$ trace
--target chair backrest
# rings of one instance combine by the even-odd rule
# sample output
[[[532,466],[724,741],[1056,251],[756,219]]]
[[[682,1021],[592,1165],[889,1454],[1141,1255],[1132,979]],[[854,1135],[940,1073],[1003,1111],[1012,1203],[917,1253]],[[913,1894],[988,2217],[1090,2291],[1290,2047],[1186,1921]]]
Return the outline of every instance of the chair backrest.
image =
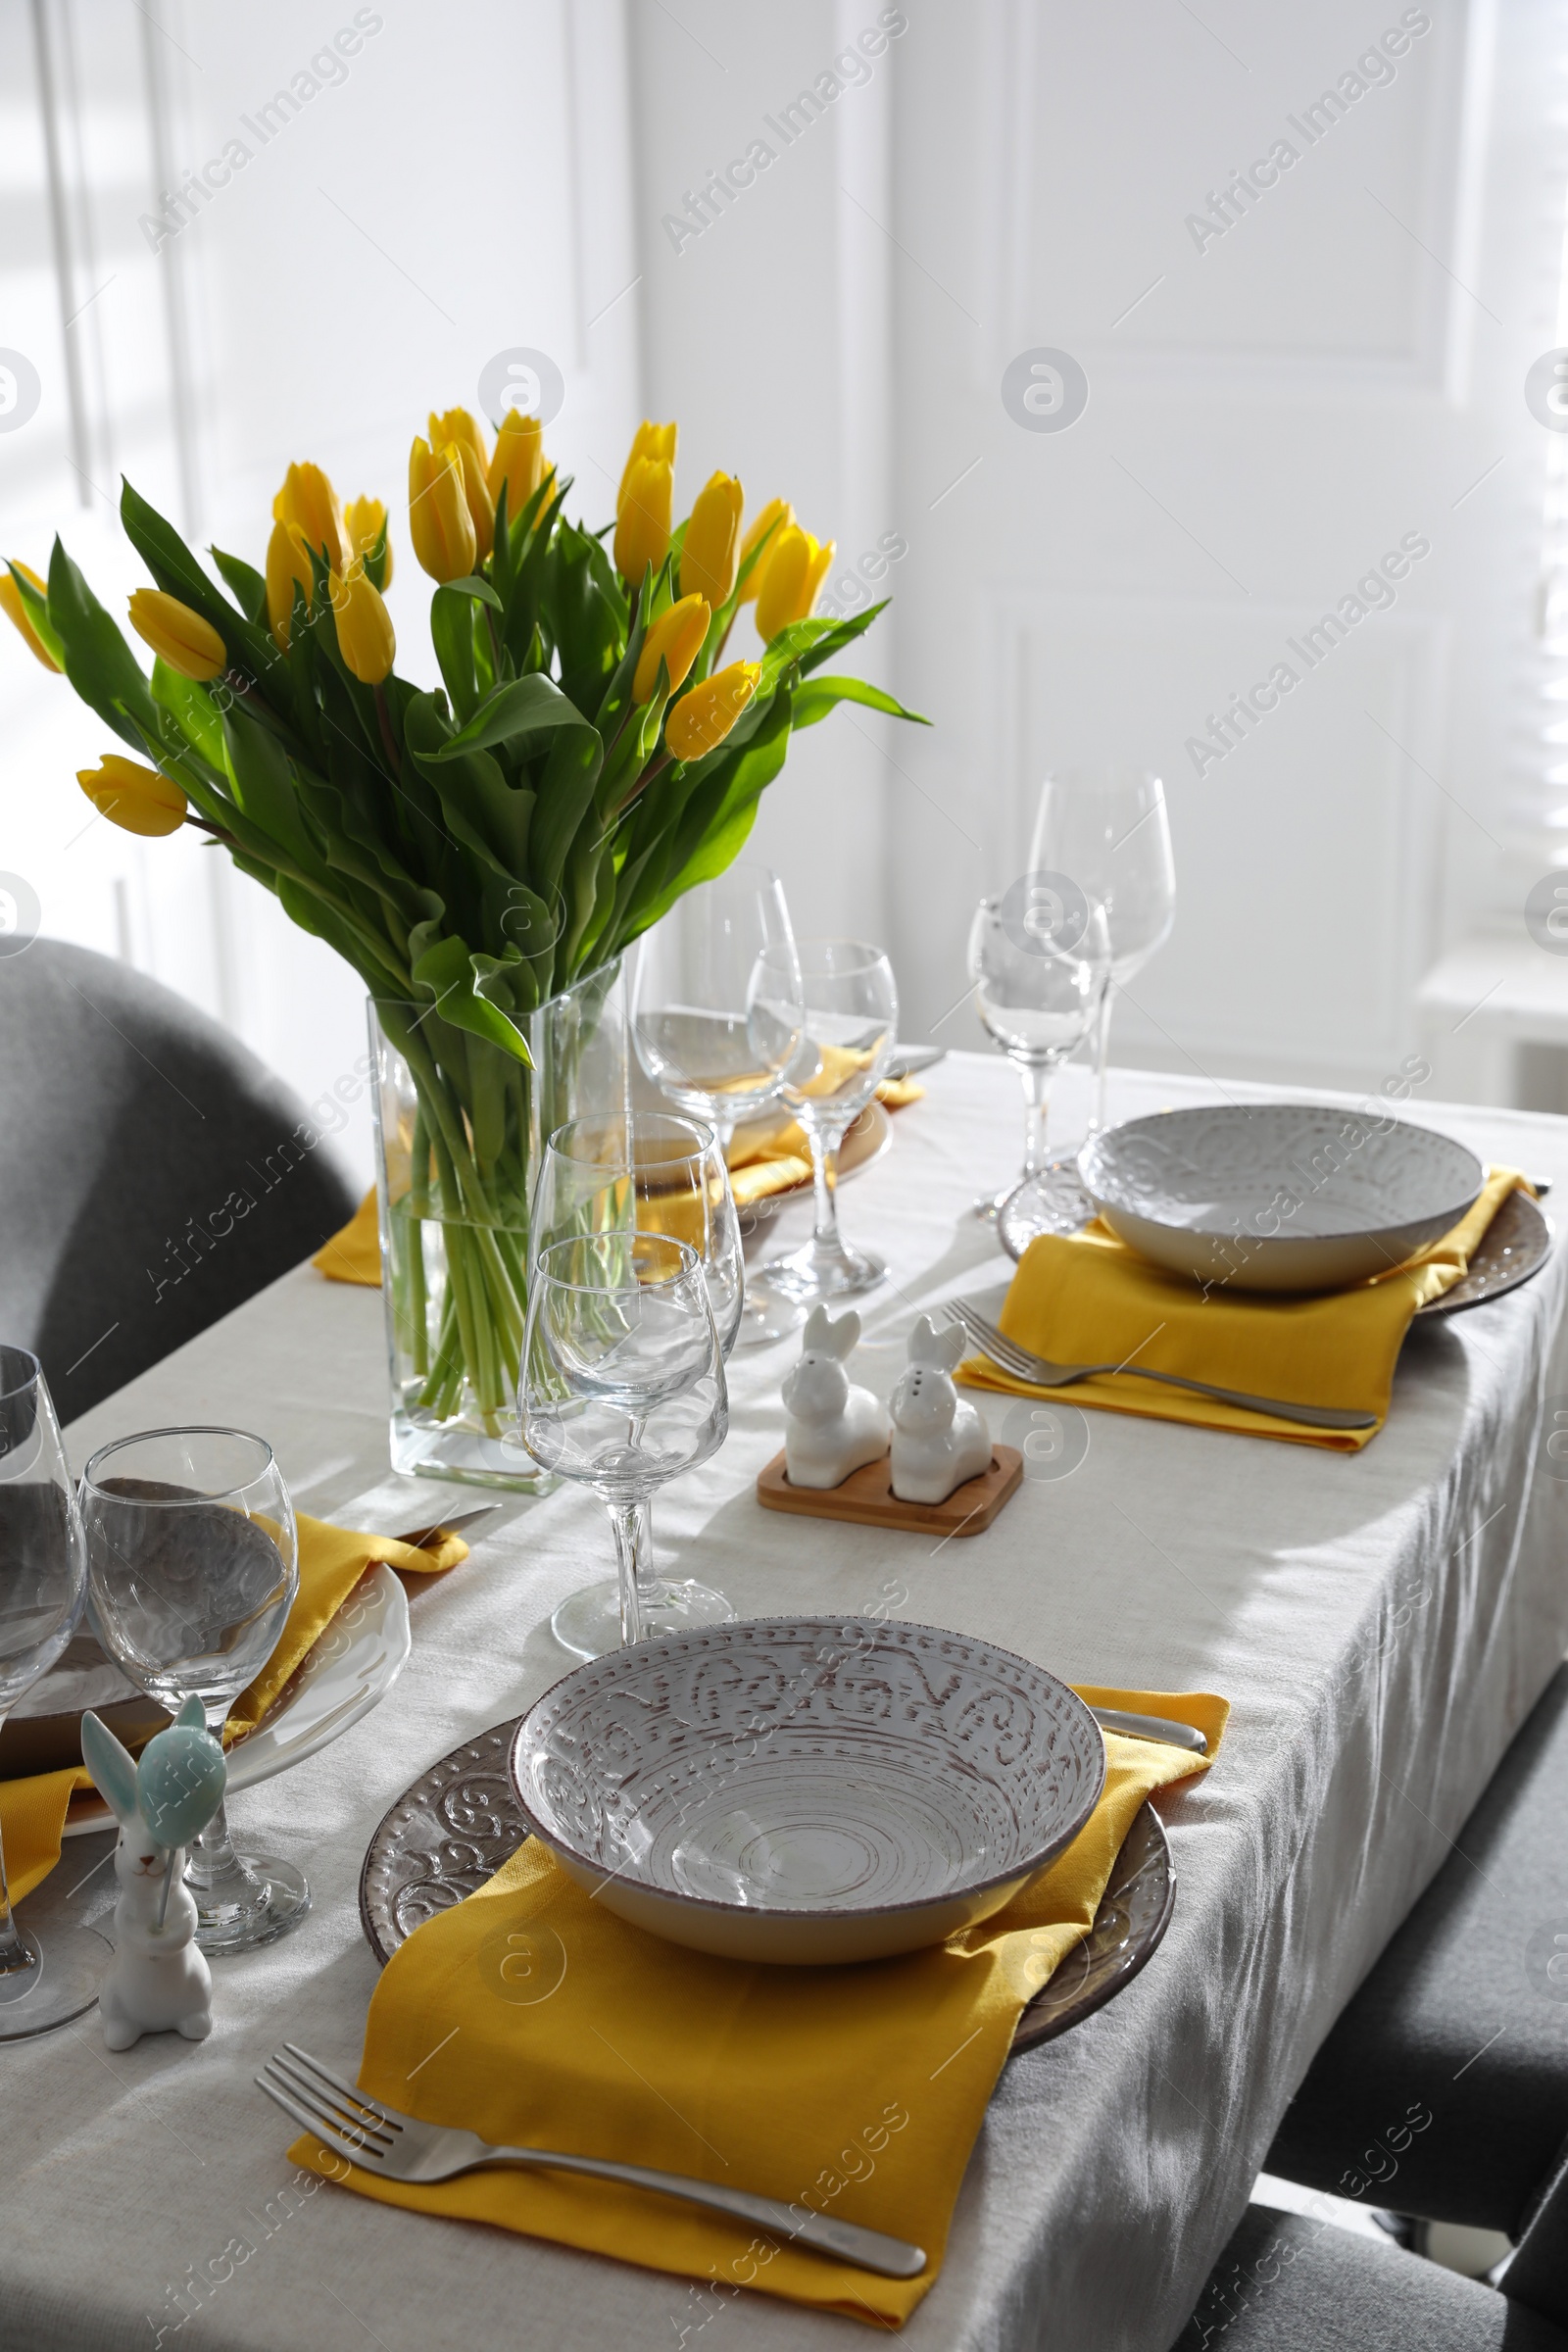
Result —
[[[1510,2298],[1568,2330],[1568,2144],[1566,2140],[1556,2163],[1526,2220],[1514,2254],[1501,2278],[1502,2291]]]
[[[308,1255],[351,1214],[355,1196],[296,1099],[220,1026],[172,992],[122,964],[62,942],[37,938],[24,953],[0,958],[0,1337],[39,1354],[63,1422],[74,1418]]]

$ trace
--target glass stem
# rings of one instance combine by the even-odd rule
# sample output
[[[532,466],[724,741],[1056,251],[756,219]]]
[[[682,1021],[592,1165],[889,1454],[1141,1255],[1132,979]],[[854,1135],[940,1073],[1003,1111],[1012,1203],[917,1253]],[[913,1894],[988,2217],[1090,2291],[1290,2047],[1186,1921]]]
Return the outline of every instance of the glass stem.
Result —
[[[818,1251],[829,1251],[836,1255],[842,1248],[837,1219],[836,1189],[842,1130],[828,1135],[812,1124],[807,1130],[813,1174],[813,1244]]]
[[[1024,1089],[1026,1109],[1023,1180],[1027,1181],[1038,1174],[1046,1164],[1049,1100],[1053,1070],[1049,1063],[1021,1062],[1019,1066]]]
[[[627,1646],[644,1639],[640,1587],[643,1581],[645,1560],[651,1572],[648,1556],[648,1507],[646,1498],[609,1505],[615,1540],[620,1605],[622,1644]]]
[[[1107,1102],[1108,1046],[1114,987],[1107,981],[1097,1015],[1095,1038],[1095,1069],[1088,1135],[1092,1136],[1102,1131],[1105,1125]]]
[[[0,1981],[12,1978],[20,1971],[32,1972],[37,1964],[16,1925],[12,1912],[4,1861],[3,1842],[0,1842]],[[4,1716],[0,1714],[0,1729],[4,1729]]]
[[[242,1899],[244,1892],[255,1889],[251,1875],[234,1850],[227,1824],[225,1803],[221,1803],[199,1837],[192,1840],[186,1850],[185,1881],[196,1897],[199,1911],[206,1911],[215,1901]],[[207,1728],[212,1737],[220,1742],[229,1703],[225,1701],[208,1710]]]

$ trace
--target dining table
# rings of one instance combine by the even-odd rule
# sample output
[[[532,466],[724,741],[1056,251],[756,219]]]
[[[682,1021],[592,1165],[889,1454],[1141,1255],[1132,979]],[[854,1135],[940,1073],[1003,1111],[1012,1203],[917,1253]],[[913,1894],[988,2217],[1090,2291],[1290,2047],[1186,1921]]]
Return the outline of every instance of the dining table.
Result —
[[[1147,1966],[1099,2013],[1004,2065],[967,2166],[941,2275],[902,2332],[932,2352],[1166,2352],[1244,2209],[1282,2114],[1329,2027],[1430,1879],[1568,1645],[1568,1467],[1542,1439],[1568,1410],[1562,1250],[1528,1284],[1468,1311],[1414,1323],[1401,1348],[1386,1426],[1356,1452],[1056,1404],[1073,1441],[1025,1455],[1029,1475],[984,1534],[947,1539],[763,1510],[756,1479],[783,1443],[779,1387],[799,1341],[737,1349],[729,1364],[730,1433],[714,1456],[659,1494],[659,1566],[717,1586],[744,1616],[874,1613],[986,1638],[1076,1684],[1222,1694],[1233,1710],[1212,1769],[1159,1795],[1177,1884],[1171,1926]],[[110,1437],[179,1423],[232,1424],[270,1439],[301,1509],[384,1534],[500,1498],[461,1567],[413,1582],[413,1654],[395,1687],[340,1739],[232,1801],[235,1840],[298,1859],[315,1892],[304,1926],[270,1946],[214,1963],[213,2034],[199,2046],[163,2034],[111,2054],[97,2015],[0,2050],[0,2341],[12,2352],[150,2352],[175,2339],[250,2352],[266,2347],[657,2352],[781,2352],[864,2338],[858,2322],[471,2223],[398,2212],[296,2168],[290,2127],[252,2080],[286,2039],[353,2076],[377,1969],[356,1902],[366,1845],[401,1790],[457,1743],[522,1710],[574,1665],[549,1632],[555,1604],[610,1562],[604,1509],[582,1490],[496,1497],[389,1474],[382,1298],[304,1264],[94,1407],[65,1433],[74,1470]],[[854,1377],[888,1396],[916,1317],[962,1294],[994,1315],[1013,1270],[971,1203],[1016,1164],[1021,1125],[1016,1075],[997,1054],[955,1051],[923,1076],[925,1098],[895,1113],[889,1151],[844,1186],[845,1230],[886,1256],[887,1282],[865,1298]],[[1425,1100],[1422,1087],[1393,1107],[1543,1183],[1568,1184],[1568,1118]],[[1111,1119],[1198,1102],[1349,1099],[1194,1075],[1114,1070]],[[109,1922],[104,1841],[71,1841],[30,1906],[72,1900]],[[1030,1401],[972,1391],[999,1440],[1028,1436]],[[1517,1971],[1536,1921],[1524,1913],[1499,1926],[1496,1970]],[[1059,1082],[1055,1131],[1081,1130],[1088,1085],[1076,1070]],[[784,1203],[757,1253],[805,1236],[808,1202]],[[1477,2016],[1475,2067],[1487,2069],[1494,2021]]]

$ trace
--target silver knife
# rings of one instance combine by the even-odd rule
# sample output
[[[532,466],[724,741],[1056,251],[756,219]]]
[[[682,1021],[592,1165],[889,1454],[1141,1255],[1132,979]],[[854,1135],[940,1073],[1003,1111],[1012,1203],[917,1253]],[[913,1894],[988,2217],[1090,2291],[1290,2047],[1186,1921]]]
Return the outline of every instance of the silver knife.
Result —
[[[409,1532],[394,1535],[391,1539],[417,1548],[427,1547],[441,1535],[458,1533],[492,1515],[502,1507],[499,1503],[478,1506],[441,1519]]]
[[[1118,1710],[1091,1706],[1090,1710],[1102,1728],[1128,1737],[1169,1744],[1202,1756],[1209,1754],[1207,1740],[1200,1731],[1184,1723]]]

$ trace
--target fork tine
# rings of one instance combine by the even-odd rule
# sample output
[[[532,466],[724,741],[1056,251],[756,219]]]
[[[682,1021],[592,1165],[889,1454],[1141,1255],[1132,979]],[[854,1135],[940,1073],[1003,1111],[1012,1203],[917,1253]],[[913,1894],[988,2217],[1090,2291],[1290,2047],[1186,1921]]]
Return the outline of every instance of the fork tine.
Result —
[[[268,2061],[263,2070],[263,2086],[288,2095],[292,2112],[304,2114],[308,2130],[324,2132],[345,2148],[355,2152],[357,2160],[364,2157],[378,2159],[386,2153],[386,2149],[360,2127],[347,2128],[337,2114],[326,2106],[295,2078],[283,2075],[276,2070],[275,2061]]]
[[[256,2083],[299,2126],[310,2135],[319,2137],[331,2147],[332,2151],[356,2163],[365,2162],[365,2152],[350,2143],[334,2130],[321,2124],[263,2074],[254,2078]]]
[[[333,2119],[338,2130],[391,2144],[393,2134],[374,2119],[332,2092],[323,2090],[309,2073],[278,2053],[269,2062],[275,2074],[294,2085],[299,2095],[317,2106]]]
[[[367,2112],[377,2123],[395,2132],[402,2130],[404,2119],[371,2096],[348,2082],[309,2052],[291,2042],[285,2042],[284,2048],[312,2073]]]
[[[1037,1360],[1015,1343],[1010,1341],[964,1299],[948,1301],[951,1309],[980,1348],[1004,1369],[1023,1379],[1031,1378]]]

